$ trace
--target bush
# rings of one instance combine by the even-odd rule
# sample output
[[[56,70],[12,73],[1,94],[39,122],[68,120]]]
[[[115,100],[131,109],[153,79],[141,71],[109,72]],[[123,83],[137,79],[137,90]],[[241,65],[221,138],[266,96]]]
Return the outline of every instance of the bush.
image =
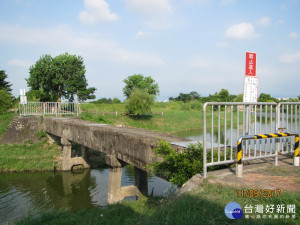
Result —
[[[154,104],[155,97],[154,95],[150,95],[149,93],[142,89],[134,89],[131,94],[129,98],[126,100],[125,105],[127,113],[135,115],[145,115],[151,113],[151,109]]]
[[[37,135],[37,139],[40,140],[45,137],[47,136],[46,132],[42,130],[39,130],[36,135]]]
[[[157,153],[157,157],[161,157],[165,160],[162,162],[156,162],[151,164],[150,168],[154,174],[165,178],[169,180],[173,184],[180,186],[182,185],[193,176],[198,173],[203,173],[203,147],[201,143],[195,145],[191,144],[185,151],[178,153],[172,148],[168,142],[161,140],[160,141],[157,148],[152,150]],[[221,165],[223,166],[209,167],[209,170],[220,168],[229,167],[226,165]],[[214,151],[214,161],[218,160],[218,152]],[[211,154],[207,154],[207,161],[210,162],[211,160]],[[221,160],[224,160],[224,151],[221,154]],[[227,158],[231,157],[230,156],[230,151],[227,151]]]
[[[13,97],[12,97],[11,93],[3,89],[0,89],[0,114],[6,113],[8,109],[12,106]]]

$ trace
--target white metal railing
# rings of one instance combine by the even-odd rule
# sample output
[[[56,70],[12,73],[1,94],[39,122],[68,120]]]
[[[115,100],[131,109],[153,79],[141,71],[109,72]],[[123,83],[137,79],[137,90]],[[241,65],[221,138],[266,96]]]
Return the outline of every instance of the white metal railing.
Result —
[[[58,102],[28,102],[25,104],[19,104],[19,115],[25,116],[30,115],[56,115],[54,116],[63,115],[77,115],[78,117],[78,104],[73,102],[64,102],[66,103]]]
[[[260,103],[262,102],[252,103],[222,102],[209,102],[204,104],[203,109],[203,169],[204,177],[207,177],[207,167],[225,164],[230,164],[236,162],[236,158],[237,140],[242,136],[249,135],[253,135],[265,133],[288,132],[299,132],[300,103],[278,103],[272,102]],[[290,143],[294,143],[293,137],[287,137],[283,138],[257,140],[245,140],[243,143],[243,161],[270,157],[275,157],[275,165],[277,165],[278,157],[278,152],[285,154],[294,151]]]
[[[278,102],[277,113],[277,132],[284,132],[286,131],[300,133],[300,102],[280,102],[279,104]],[[281,154],[285,154],[292,153],[294,149],[291,144],[294,143],[294,138],[293,136],[291,137],[287,137],[283,139],[280,140],[277,145],[277,149]]]

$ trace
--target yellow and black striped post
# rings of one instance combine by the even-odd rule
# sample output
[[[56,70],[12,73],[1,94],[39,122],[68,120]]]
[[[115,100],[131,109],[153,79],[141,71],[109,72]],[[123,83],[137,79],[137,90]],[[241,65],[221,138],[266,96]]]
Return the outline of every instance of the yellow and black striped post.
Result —
[[[238,177],[242,177],[242,171],[243,167],[242,160],[242,142],[245,140],[257,139],[274,138],[282,137],[295,136],[294,155],[294,166],[299,166],[300,164],[299,145],[299,134],[297,133],[283,132],[285,133],[277,133],[261,134],[255,135],[241,136],[238,141],[237,144],[237,161],[236,174]]]

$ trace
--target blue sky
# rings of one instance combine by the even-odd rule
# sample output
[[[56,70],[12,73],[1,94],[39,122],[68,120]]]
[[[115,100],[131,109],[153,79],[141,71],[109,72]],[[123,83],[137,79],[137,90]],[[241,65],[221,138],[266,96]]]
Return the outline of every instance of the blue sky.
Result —
[[[259,80],[259,93],[268,93],[275,97],[295,97],[300,95],[300,0],[124,0],[0,0],[0,67],[7,72],[8,79],[13,85],[13,95],[18,96],[20,87],[29,90],[25,80],[29,75],[29,68],[44,54],[58,55],[66,52],[82,56],[86,67],[86,75],[89,85],[97,88],[96,94],[97,98],[110,97],[124,98],[122,91],[125,78],[136,73],[153,77],[160,86],[160,100],[178,96],[179,92],[186,93],[196,91],[202,96],[215,93],[223,88],[228,89],[231,94],[242,94],[245,69],[245,51],[257,52],[257,76]]]

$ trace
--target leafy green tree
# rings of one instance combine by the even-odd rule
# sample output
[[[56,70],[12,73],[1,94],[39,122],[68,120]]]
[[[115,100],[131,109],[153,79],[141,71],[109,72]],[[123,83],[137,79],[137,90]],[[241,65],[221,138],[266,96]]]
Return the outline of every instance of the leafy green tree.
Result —
[[[243,102],[243,94],[240,94],[236,96],[233,100],[235,102]]]
[[[179,96],[175,98],[176,101],[180,101],[187,102],[192,100],[192,98],[189,94],[179,93]]]
[[[7,112],[7,110],[11,107],[13,102],[13,98],[12,94],[4,89],[0,89],[0,114],[2,114],[6,112]]]
[[[133,89],[129,98],[125,101],[125,105],[126,109],[129,114],[138,115],[143,115],[148,114],[151,112],[151,108],[154,104],[155,98],[155,96],[150,94],[143,89],[136,88],[134,89]]]
[[[0,70],[0,114],[7,112],[7,111],[12,105],[13,101],[13,97],[11,93],[12,89],[11,88],[12,84],[10,84],[7,80],[6,82],[7,76],[7,75],[5,71],[4,70]]]
[[[120,104],[121,102],[121,100],[117,98],[113,98],[112,101],[113,104]]]
[[[258,102],[278,102],[278,101],[277,99],[272,97],[270,94],[262,93],[261,93],[258,99]]]
[[[191,93],[189,94],[193,101],[194,100],[199,100],[201,97],[199,93],[195,91],[191,91],[193,92],[189,92]]]
[[[59,101],[63,97],[73,102],[76,94],[78,96],[79,100],[94,99],[95,97],[94,93],[96,89],[93,87],[87,88],[88,84],[85,75],[86,70],[81,56],[72,55],[66,54],[59,55],[53,58],[49,55],[43,55],[34,65],[30,67],[29,72],[30,74],[28,79],[26,79],[28,86],[33,90],[40,90],[40,101]]]
[[[229,91],[226,89],[222,89],[218,92],[217,92],[213,95],[209,95],[206,99],[207,101],[212,102],[230,102],[234,101],[234,98],[236,98],[236,95],[230,95]]]
[[[155,96],[159,94],[159,86],[156,82],[155,84],[155,80],[149,76],[147,77],[142,76],[144,75],[137,74],[139,75],[133,74],[135,75],[130,76],[126,79],[124,81],[126,85],[125,86],[123,89],[123,92],[126,97],[129,98],[133,90],[136,88],[146,91],[149,95],[153,95]]]
[[[12,84],[11,84],[7,81],[4,80],[7,79],[7,76],[5,71],[4,70],[0,70],[0,89],[4,89],[9,92],[13,91],[12,90],[11,88]]]

